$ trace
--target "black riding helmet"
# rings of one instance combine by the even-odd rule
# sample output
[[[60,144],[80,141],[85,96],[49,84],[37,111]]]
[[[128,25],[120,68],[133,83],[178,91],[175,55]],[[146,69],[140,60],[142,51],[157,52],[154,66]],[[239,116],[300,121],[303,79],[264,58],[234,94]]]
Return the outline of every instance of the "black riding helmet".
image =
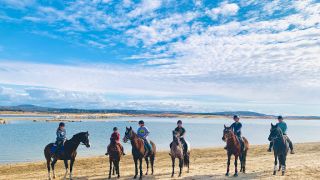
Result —
[[[182,122],[183,121],[179,120],[178,119],[177,124],[182,124]]]
[[[115,127],[114,126],[113,131],[117,131],[118,129],[119,128]]]
[[[283,120],[283,118],[280,114],[280,116],[278,116],[278,120]]]
[[[138,124],[140,125],[145,123],[144,122],[143,120],[142,120],[140,120]]]
[[[238,115],[234,115],[233,118],[234,119],[239,119],[239,116]]]
[[[64,122],[60,122],[59,125],[59,127],[65,127],[65,123]]]

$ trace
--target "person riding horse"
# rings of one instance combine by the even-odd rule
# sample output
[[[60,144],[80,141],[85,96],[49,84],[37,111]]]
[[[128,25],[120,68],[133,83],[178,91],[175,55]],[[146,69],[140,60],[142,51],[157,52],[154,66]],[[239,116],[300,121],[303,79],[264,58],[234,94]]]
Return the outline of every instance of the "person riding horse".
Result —
[[[287,125],[284,121],[282,116],[278,116],[278,123],[276,124],[282,131],[283,135],[286,139],[289,144],[290,152],[292,154],[294,154],[295,153],[293,149],[293,144],[291,140],[289,138],[287,134]],[[273,145],[273,141],[271,141],[269,147],[268,152],[271,152],[272,150]]]
[[[61,122],[60,122],[56,132],[56,141],[55,143],[57,147],[55,152],[55,156],[57,156],[60,150],[64,144],[66,140],[67,140],[66,135],[65,123]]]
[[[120,140],[120,133],[118,132],[118,128],[116,127],[113,128],[113,133],[111,135],[110,139],[110,143],[107,148],[107,152],[108,153],[104,154],[108,156],[110,151],[111,151],[111,143],[114,142],[121,148],[122,155],[125,155],[123,146],[121,145]]]
[[[237,138],[239,142],[241,147],[241,151],[243,150],[244,146],[243,140],[241,135],[241,131],[242,125],[239,121],[240,121],[240,119],[238,115],[234,115],[233,118],[234,122],[235,121],[230,127],[233,131]],[[223,148],[226,149],[227,149],[227,147]]]
[[[150,133],[150,132],[146,126],[145,128],[145,124],[143,120],[140,120],[138,124],[139,124],[140,127],[138,128],[137,133],[138,137],[144,140],[145,148],[146,146],[146,151],[144,156],[146,157],[148,156],[150,156],[148,155],[152,153],[152,147],[150,143],[149,144],[148,136]]]
[[[179,137],[181,144],[182,142],[183,151],[184,155],[186,153],[188,149],[188,145],[185,140],[184,137],[184,136],[186,132],[185,128],[183,127],[182,126],[182,121],[180,120],[177,121],[177,126],[174,131],[177,132],[178,132],[178,139]],[[172,144],[171,142],[170,147],[171,149]]]

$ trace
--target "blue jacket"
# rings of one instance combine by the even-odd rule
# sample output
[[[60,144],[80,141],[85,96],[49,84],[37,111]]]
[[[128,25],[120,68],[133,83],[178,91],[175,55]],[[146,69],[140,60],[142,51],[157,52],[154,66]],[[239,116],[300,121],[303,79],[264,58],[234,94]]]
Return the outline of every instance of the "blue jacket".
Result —
[[[57,136],[56,141],[59,141],[57,142],[61,141],[65,141],[66,139],[66,130],[64,129],[62,130],[58,129],[56,133]]]
[[[138,138],[139,137],[143,139],[147,139],[148,136],[150,132],[149,133],[148,127],[147,129],[144,125],[143,127],[139,127],[137,131]]]

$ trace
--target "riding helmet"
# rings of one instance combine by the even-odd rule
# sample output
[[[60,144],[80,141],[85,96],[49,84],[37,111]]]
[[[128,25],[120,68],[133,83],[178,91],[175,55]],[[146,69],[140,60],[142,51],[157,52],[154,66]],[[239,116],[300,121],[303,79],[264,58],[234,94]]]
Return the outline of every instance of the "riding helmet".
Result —
[[[282,120],[284,118],[281,116],[282,115],[278,116],[278,120]]]
[[[139,125],[142,124],[144,124],[144,122],[145,121],[141,120],[139,121]]]
[[[179,120],[178,119],[177,124],[182,124],[182,122],[183,121]]]
[[[239,116],[238,115],[234,115],[233,118],[234,119],[239,119]]]
[[[115,127],[114,126],[113,131],[117,131],[118,129],[119,128]]]
[[[59,125],[59,127],[64,127],[65,125],[65,123],[64,122],[60,122]]]

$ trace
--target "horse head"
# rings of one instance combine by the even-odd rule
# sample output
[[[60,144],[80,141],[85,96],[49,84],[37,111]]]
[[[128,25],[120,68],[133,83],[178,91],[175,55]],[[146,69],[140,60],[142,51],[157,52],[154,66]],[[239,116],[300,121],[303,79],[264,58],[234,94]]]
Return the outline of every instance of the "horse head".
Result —
[[[269,135],[268,139],[269,141],[273,141],[273,140],[278,138],[282,136],[282,132],[280,128],[279,129],[278,125],[274,125],[271,123],[270,135]]]
[[[178,132],[174,130],[172,132],[173,137],[173,141],[179,143],[179,141],[180,141],[178,137],[179,137],[179,132]]]
[[[87,132],[83,132],[79,133],[74,136],[77,140],[88,148],[90,147],[89,136],[88,130]]]
[[[133,136],[133,131],[131,125],[130,128],[126,127],[125,136],[124,134],[123,140],[125,143],[129,140],[132,140]]]
[[[224,125],[223,135],[222,139],[223,141],[227,141],[228,137],[229,139],[233,133],[231,127],[226,127],[228,126]]]

